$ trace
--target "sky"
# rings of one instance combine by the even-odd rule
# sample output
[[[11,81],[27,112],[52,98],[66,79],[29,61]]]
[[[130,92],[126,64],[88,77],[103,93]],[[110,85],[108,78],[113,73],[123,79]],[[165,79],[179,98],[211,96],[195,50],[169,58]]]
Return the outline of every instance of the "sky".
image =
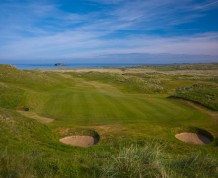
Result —
[[[21,63],[34,63],[39,62],[48,63],[56,61],[60,62],[81,63],[185,63],[218,62],[218,0],[122,0],[17,0],[0,0],[0,63],[20,62]]]

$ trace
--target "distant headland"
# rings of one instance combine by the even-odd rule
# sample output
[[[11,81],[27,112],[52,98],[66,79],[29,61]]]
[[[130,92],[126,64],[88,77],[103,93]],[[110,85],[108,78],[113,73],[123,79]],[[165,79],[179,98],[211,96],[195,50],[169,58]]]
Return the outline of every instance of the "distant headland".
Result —
[[[53,65],[58,66],[65,66],[65,64],[63,63],[56,63]]]

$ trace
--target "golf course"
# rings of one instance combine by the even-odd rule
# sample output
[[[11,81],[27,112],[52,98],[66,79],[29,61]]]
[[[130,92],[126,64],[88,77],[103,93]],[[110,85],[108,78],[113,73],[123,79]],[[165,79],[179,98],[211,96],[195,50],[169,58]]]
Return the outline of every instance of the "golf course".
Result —
[[[0,178],[12,178],[51,177],[55,178],[72,177],[80,178],[84,177],[103,178],[109,177],[120,178],[138,178],[147,177],[180,178],[187,177],[214,178],[218,177],[218,63],[205,64],[163,65],[145,65],[132,67],[63,69],[44,69],[22,70],[10,65],[0,65]]]

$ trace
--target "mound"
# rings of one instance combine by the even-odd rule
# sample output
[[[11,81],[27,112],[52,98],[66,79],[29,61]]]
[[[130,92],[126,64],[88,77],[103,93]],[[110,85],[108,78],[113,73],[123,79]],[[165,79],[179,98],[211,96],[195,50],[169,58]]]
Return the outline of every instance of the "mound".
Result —
[[[66,136],[68,137],[61,138],[59,141],[65,144],[73,146],[84,147],[89,147],[98,143],[99,140],[97,138],[90,136]]]
[[[183,132],[184,133],[177,134],[174,136],[178,139],[186,143],[197,144],[208,144],[212,141],[211,138],[210,138],[205,135],[199,133],[195,133]]]

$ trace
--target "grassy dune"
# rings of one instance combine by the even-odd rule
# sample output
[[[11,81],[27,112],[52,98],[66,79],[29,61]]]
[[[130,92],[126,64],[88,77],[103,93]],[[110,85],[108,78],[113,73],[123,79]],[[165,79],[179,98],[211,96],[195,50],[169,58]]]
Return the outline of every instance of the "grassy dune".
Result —
[[[209,108],[213,110],[217,110],[218,112],[218,86],[216,85],[209,85],[195,84],[195,85],[187,87],[179,88],[176,90],[175,97],[186,99],[197,103]]]
[[[203,65],[163,66],[150,67],[146,66],[135,68],[105,69],[46,70],[24,71],[5,65],[0,65],[0,176],[7,177],[131,177],[214,177],[218,175],[217,169],[218,161],[217,145],[218,133],[218,113],[192,103],[193,104],[170,97],[174,96],[198,103],[217,111],[217,78],[218,64],[213,64]],[[206,130],[213,135],[214,141],[207,145],[194,145],[181,142],[174,137],[175,134],[193,127]],[[62,144],[58,140],[64,136],[71,135],[76,133],[93,135],[94,131],[100,135],[100,142],[95,146],[88,148],[73,147]],[[203,86],[196,99],[196,95],[199,91],[190,89],[190,86]],[[24,107],[30,108],[27,112],[18,112]],[[207,88],[213,86],[213,90]],[[208,99],[208,95],[213,96]]]

